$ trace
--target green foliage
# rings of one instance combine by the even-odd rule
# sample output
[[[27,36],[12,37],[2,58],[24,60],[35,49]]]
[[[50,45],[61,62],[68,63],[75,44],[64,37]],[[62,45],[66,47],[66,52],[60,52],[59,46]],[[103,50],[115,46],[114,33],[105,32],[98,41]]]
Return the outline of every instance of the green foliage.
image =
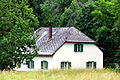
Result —
[[[0,3],[0,69],[2,70],[6,69],[11,68],[11,69],[15,67],[15,63],[18,61],[20,61],[22,64],[23,60],[25,60],[32,59],[35,54],[33,56],[33,52],[31,52],[25,47],[29,47],[35,49],[35,42],[34,38],[31,38],[31,35],[33,35],[33,30],[37,28],[39,23],[37,19],[32,13],[32,8],[29,8],[29,6],[27,0],[1,0]],[[26,55],[23,55],[24,52],[26,52]]]
[[[43,3],[45,4],[41,4],[41,8],[43,12],[42,14],[43,18],[41,26],[43,26],[47,27],[51,26],[55,27],[59,19],[60,12],[59,14],[60,10],[58,9],[59,5],[54,1],[48,0]]]
[[[96,27],[96,37],[95,37],[98,42],[101,43],[98,45],[104,48],[103,52],[104,51],[106,53],[107,57],[108,57],[110,58],[106,61],[109,62],[115,62],[115,59],[117,58],[118,61],[120,58],[115,57],[114,56],[119,54],[115,54],[117,53],[117,50],[119,50],[120,40],[120,29],[119,20],[120,16],[118,15],[120,11],[119,9],[120,7],[118,3],[120,1],[116,2],[113,2],[101,0],[99,0],[95,2],[96,4],[96,9],[91,13],[94,15],[94,19],[96,22],[94,23]]]
[[[33,10],[33,14],[38,17],[40,27],[42,25],[43,15],[42,17],[42,12],[43,12],[41,8],[41,4],[43,4],[45,0],[28,0],[29,2],[30,8],[31,6]]]
[[[78,15],[75,21],[74,26],[79,30],[83,32],[90,37],[94,39],[95,39],[95,35],[96,35],[94,31],[97,29],[95,27],[94,24],[95,21],[93,19],[94,17],[91,13],[95,8],[94,2],[92,1],[90,2],[86,2],[88,3],[84,4],[81,6],[81,10],[79,10],[78,14],[77,12]]]
[[[51,27],[59,26],[60,18],[63,13],[64,13],[65,9],[69,7],[72,1],[73,0],[34,0],[32,1],[30,0],[29,4],[30,4],[34,11],[32,12],[38,17],[39,23],[40,21],[40,26],[44,26],[46,27],[53,26]]]
[[[106,68],[106,69],[111,71],[120,73],[120,68],[118,64],[112,64],[111,66]]]
[[[68,27],[73,26],[75,19],[75,18],[77,15],[77,13],[79,9],[79,5],[76,3],[78,3],[77,0],[73,0],[68,8],[67,7],[62,15],[61,15],[59,23],[59,26],[68,26],[66,27],[70,26]]]

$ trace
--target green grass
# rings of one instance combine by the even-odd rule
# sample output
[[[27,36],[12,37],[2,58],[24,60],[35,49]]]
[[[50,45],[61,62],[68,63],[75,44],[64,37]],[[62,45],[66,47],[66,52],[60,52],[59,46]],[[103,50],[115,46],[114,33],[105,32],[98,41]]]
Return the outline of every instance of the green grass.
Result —
[[[0,72],[0,80],[120,80],[120,73],[118,73],[108,70],[102,69],[104,70],[88,70],[90,69],[83,70],[85,69],[81,70],[82,69],[78,70],[56,70],[40,71],[23,72],[9,71],[11,72],[7,71]]]

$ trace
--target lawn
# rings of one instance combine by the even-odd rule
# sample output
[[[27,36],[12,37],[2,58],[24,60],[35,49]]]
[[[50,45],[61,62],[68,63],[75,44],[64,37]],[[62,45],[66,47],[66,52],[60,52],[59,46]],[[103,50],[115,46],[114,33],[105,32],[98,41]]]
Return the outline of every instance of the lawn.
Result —
[[[120,80],[120,73],[113,72],[109,70],[91,70],[87,69],[85,70],[56,70],[40,71],[35,71],[27,72],[23,72],[9,71],[11,72],[7,71],[0,72],[0,80]]]

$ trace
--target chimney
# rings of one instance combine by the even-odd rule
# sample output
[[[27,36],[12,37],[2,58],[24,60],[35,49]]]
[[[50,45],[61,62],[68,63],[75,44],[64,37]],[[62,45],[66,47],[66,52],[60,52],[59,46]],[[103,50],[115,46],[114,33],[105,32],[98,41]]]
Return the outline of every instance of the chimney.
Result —
[[[49,27],[49,39],[52,39],[52,27]]]

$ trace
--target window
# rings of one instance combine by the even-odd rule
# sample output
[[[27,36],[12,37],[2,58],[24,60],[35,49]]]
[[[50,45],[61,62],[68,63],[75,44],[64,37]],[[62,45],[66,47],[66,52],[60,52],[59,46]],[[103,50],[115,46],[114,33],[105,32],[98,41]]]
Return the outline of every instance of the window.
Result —
[[[83,52],[83,44],[74,44],[74,52]]]
[[[21,64],[22,63],[18,62],[17,61],[16,68],[21,68]]]
[[[34,61],[32,60],[30,61],[28,61],[28,68],[33,69],[34,67]]]
[[[96,62],[92,61],[88,61],[90,62],[86,62],[86,66],[87,68],[92,69],[94,68],[95,70],[96,66]]]
[[[48,69],[48,62],[46,61],[41,61],[41,69]]]
[[[61,69],[70,69],[71,67],[71,62],[61,62]]]

